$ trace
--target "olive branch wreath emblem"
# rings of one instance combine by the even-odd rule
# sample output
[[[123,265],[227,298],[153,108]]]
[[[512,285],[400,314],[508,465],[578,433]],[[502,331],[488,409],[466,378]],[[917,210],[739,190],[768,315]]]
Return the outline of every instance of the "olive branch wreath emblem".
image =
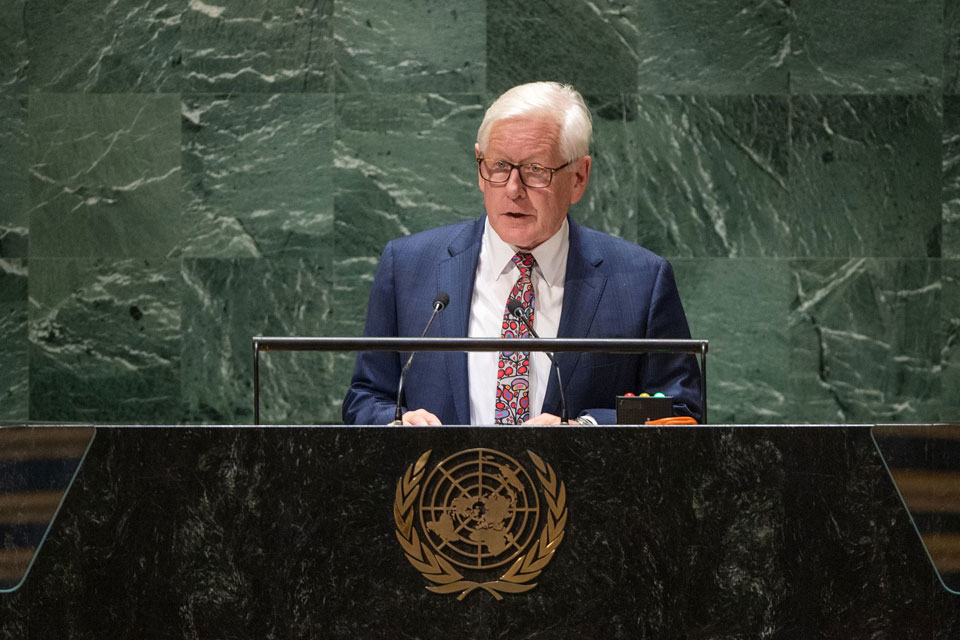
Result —
[[[531,451],[526,451],[535,466],[546,498],[547,506],[545,522],[538,539],[531,546],[530,550],[516,559],[508,569],[496,580],[481,582],[467,580],[448,560],[436,554],[422,541],[414,524],[414,503],[419,492],[425,469],[432,450],[428,450],[413,464],[409,466],[397,484],[394,511],[397,537],[409,562],[427,579],[436,584],[426,587],[429,591],[440,594],[452,594],[458,592],[457,600],[461,600],[475,589],[485,590],[498,600],[503,600],[502,593],[522,593],[532,589],[538,584],[531,581],[537,577],[550,561],[563,538],[567,517],[565,484],[557,479],[552,467]]]

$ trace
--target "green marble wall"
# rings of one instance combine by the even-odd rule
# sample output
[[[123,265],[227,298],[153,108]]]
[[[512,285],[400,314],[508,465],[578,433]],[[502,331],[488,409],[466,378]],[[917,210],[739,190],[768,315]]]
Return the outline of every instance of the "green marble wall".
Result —
[[[928,421],[960,418],[960,2],[956,0],[688,0],[575,0],[517,3],[500,0],[276,0],[272,2],[4,0],[0,10],[0,419],[239,423],[251,421],[251,335],[357,335],[377,256],[389,238],[481,214],[471,147],[485,105],[503,89],[523,81],[551,78],[574,83],[588,97],[596,125],[594,181],[573,214],[583,222],[640,243],[672,259],[695,337],[711,339],[711,418],[718,423]],[[270,353],[263,358],[263,413],[270,422],[336,422],[352,359],[351,355]]]

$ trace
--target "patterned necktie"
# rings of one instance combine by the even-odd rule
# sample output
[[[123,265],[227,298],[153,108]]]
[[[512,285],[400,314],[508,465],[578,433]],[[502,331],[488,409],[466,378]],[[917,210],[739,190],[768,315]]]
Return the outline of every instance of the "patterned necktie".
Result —
[[[529,352],[501,352],[498,360],[495,418],[495,424],[521,424],[529,418]],[[534,318],[535,300],[531,277],[535,261],[531,253],[518,253],[511,259],[520,271],[520,275],[507,300],[514,299],[520,302],[531,324]],[[510,314],[509,310],[505,308],[501,334],[501,338],[527,338],[530,334],[525,325]]]

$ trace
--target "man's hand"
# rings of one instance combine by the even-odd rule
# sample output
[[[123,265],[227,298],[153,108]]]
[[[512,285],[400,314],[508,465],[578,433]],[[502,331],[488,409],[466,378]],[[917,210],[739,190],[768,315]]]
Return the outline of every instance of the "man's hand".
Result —
[[[557,416],[548,413],[544,413],[530,419],[523,423],[525,425],[557,425],[561,424],[561,419]],[[568,424],[577,424],[576,420],[568,420]]]
[[[402,424],[409,426],[442,426],[441,421],[432,413],[423,409],[417,409],[417,410],[405,412],[402,417]]]

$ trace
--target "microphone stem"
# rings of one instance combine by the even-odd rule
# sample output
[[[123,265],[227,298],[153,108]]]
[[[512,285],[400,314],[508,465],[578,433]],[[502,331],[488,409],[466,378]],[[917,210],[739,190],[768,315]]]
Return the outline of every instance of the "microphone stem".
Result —
[[[397,424],[402,424],[402,415],[403,391],[405,375],[411,363],[416,352],[414,350],[410,355],[401,372],[398,388],[394,422]],[[432,323],[437,315],[445,305],[435,301],[433,311],[421,335],[421,338],[425,337]]]

